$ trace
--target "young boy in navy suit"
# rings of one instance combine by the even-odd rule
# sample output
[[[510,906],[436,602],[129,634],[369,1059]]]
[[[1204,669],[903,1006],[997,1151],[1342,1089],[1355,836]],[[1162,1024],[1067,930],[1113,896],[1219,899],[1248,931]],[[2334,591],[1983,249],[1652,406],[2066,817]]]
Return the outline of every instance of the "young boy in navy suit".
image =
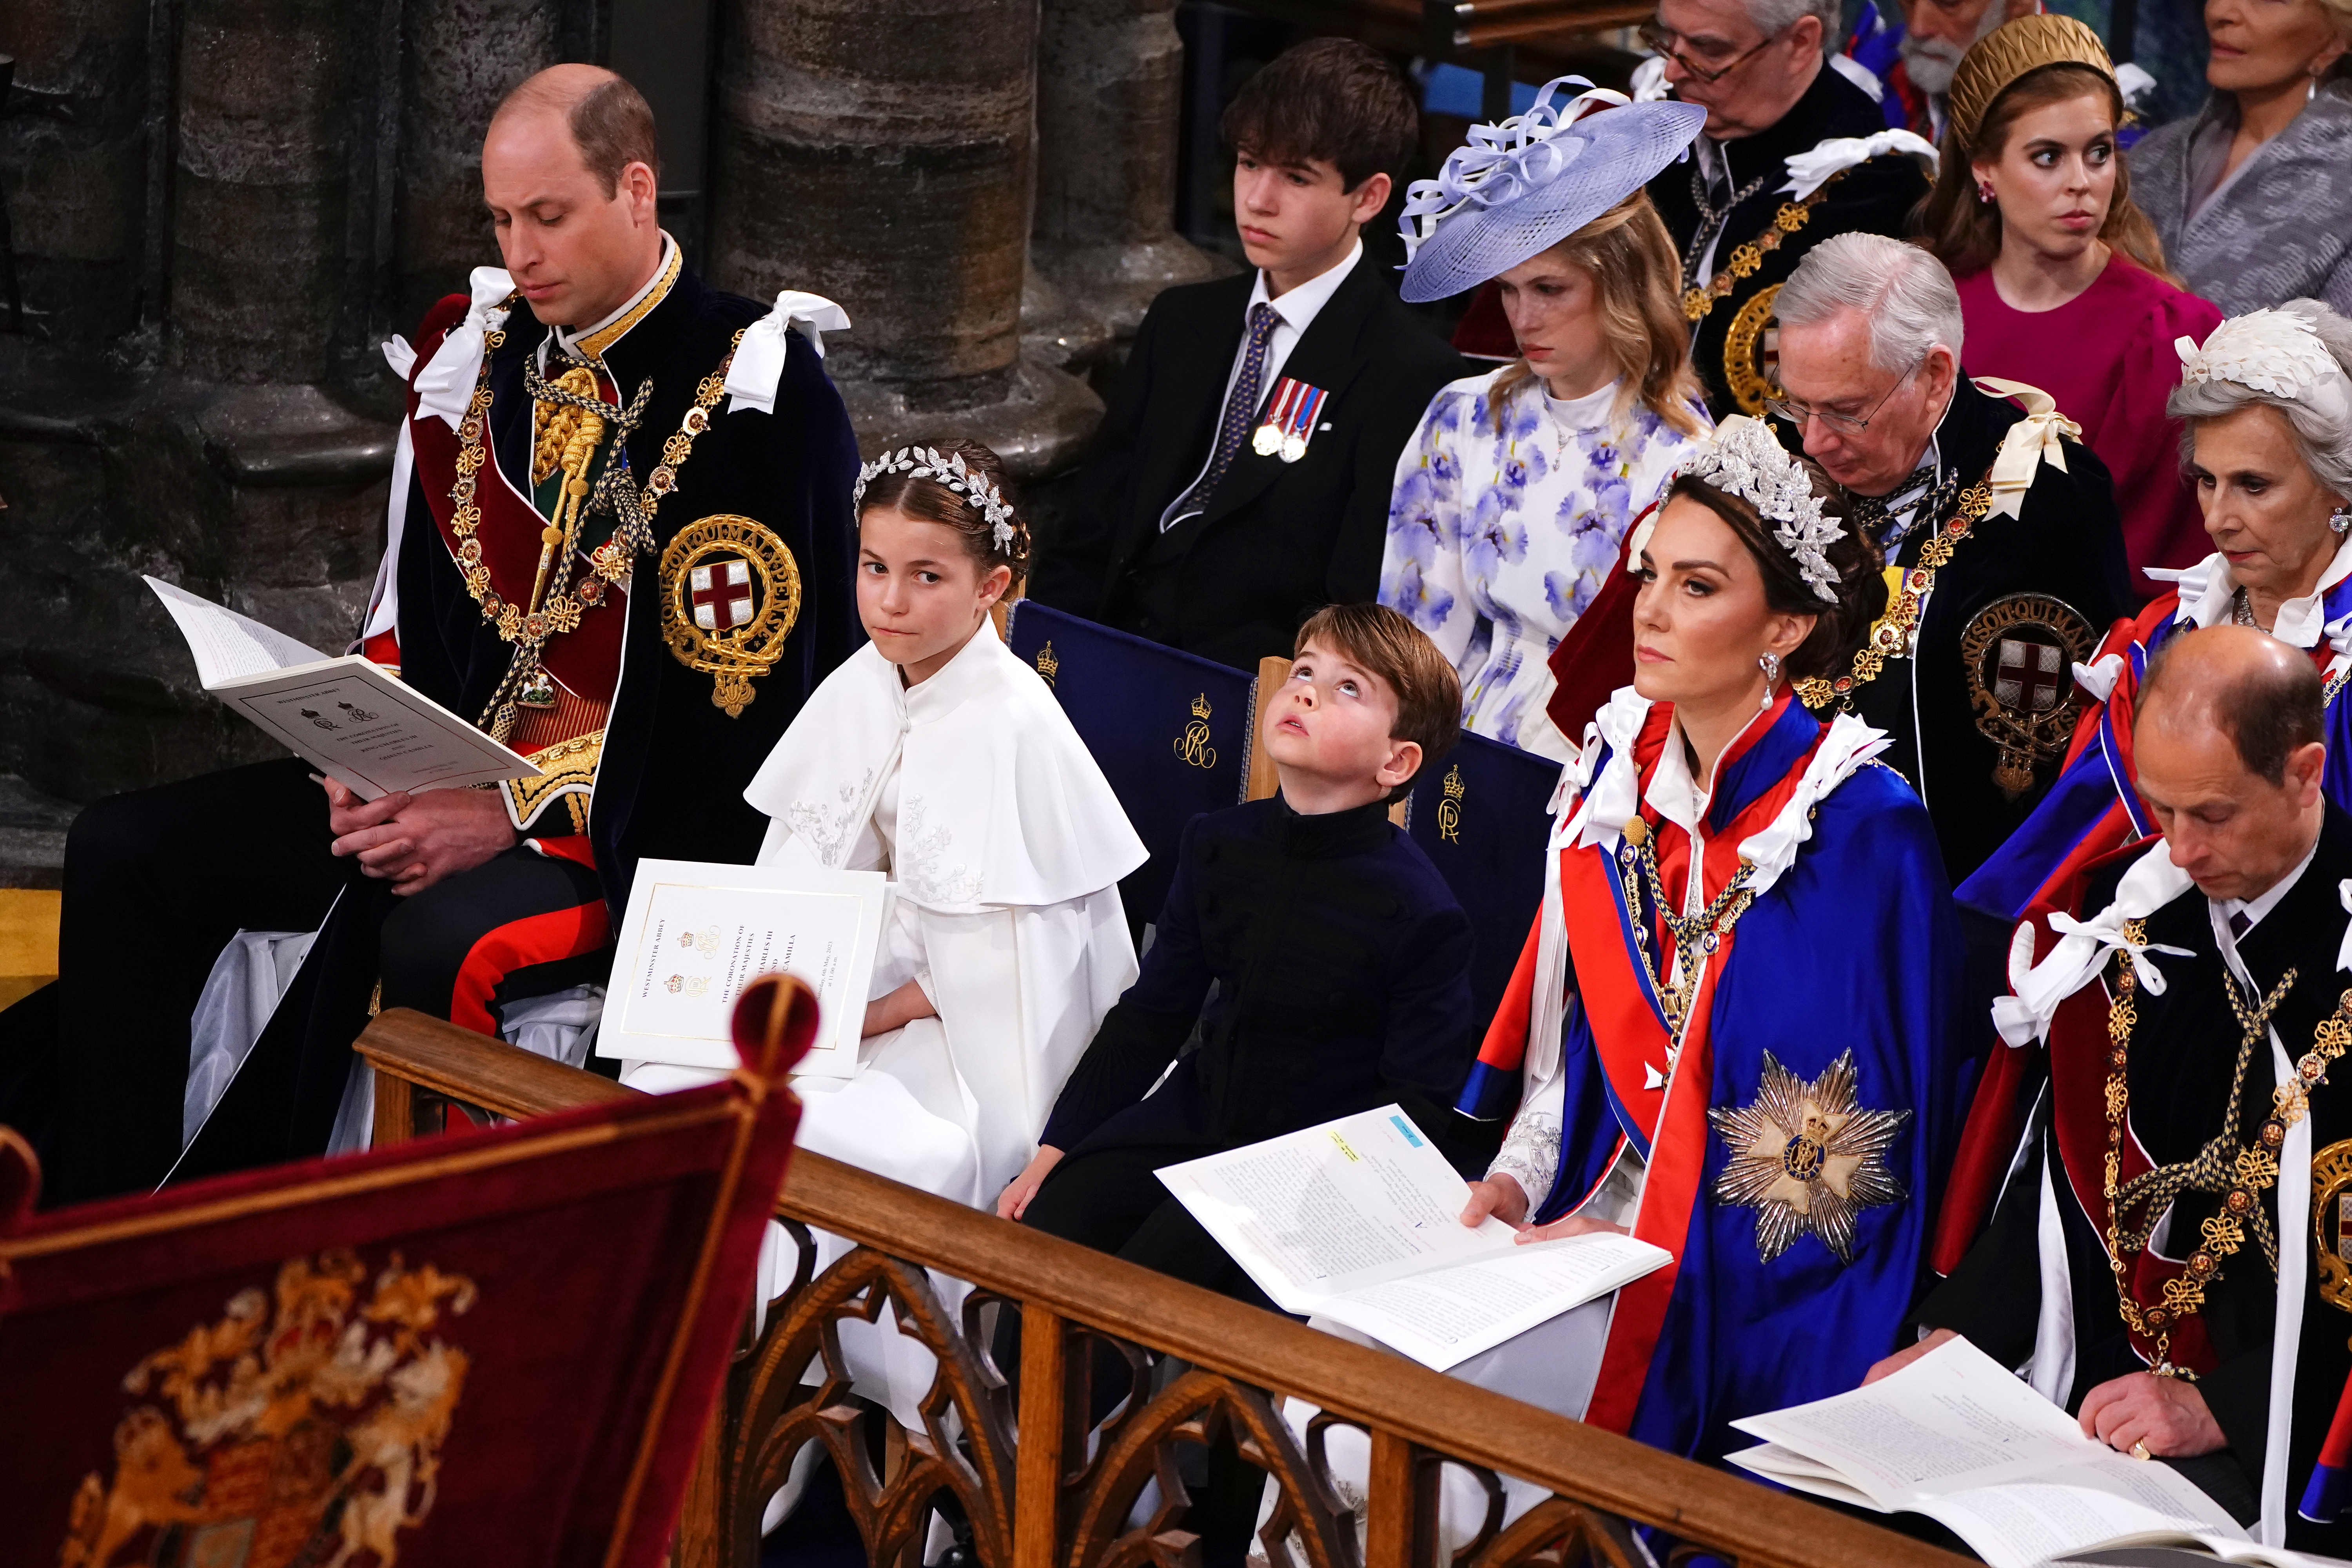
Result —
[[[1246,82],[1221,122],[1234,156],[1234,208],[1250,273],[1162,291],[1143,321],[1114,401],[1077,479],[1062,526],[1043,541],[1030,594],[1055,607],[1244,668],[1290,650],[1299,625],[1318,606],[1375,597],[1394,468],[1432,395],[1467,368],[1454,350],[1399,302],[1391,284],[1364,255],[1359,230],[1381,213],[1418,139],[1418,115],[1410,81],[1379,53],[1351,39],[1315,38],[1288,49]]]
[[[1272,1305],[1156,1177],[1159,1168],[1396,1101],[1445,1147],[1468,1130],[1449,1110],[1478,1046],[1468,986],[1473,939],[1467,917],[1426,855],[1388,817],[1388,806],[1454,744],[1460,690],[1453,667],[1418,628],[1386,606],[1359,605],[1325,608],[1301,630],[1289,679],[1268,707],[1257,740],[1280,773],[1280,795],[1194,818],[1139,977],[1108,1016],[1058,1097],[1035,1157],[1000,1198],[999,1214],[1260,1305]],[[1201,1046],[1178,1056],[1198,1020]]]

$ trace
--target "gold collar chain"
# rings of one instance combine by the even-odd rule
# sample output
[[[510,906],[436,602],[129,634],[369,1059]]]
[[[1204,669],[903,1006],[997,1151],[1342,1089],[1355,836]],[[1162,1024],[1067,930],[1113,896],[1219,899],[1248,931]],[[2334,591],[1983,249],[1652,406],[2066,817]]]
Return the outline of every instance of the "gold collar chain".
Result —
[[[1803,228],[1832,186],[1844,177],[1845,170],[1832,175],[1801,203],[1783,203],[1769,225],[1759,237],[1733,248],[1724,268],[1714,274],[1707,285],[1686,288],[1682,299],[1683,313],[1694,328],[1705,321],[1718,301],[1728,297],[1738,283],[1759,270],[1766,256],[1777,250],[1787,237]]]
[[[654,469],[637,500],[637,512],[589,556],[590,575],[572,593],[569,528],[549,541],[554,524],[542,531],[542,562],[531,605],[517,605],[494,591],[478,532],[482,516],[477,500],[482,471],[489,460],[485,439],[492,400],[489,384],[493,358],[507,338],[500,328],[485,333],[482,363],[466,415],[460,423],[450,529],[458,541],[456,561],[468,592],[502,640],[516,645],[509,668],[477,722],[495,738],[504,741],[518,722],[517,696],[537,689],[544,647],[551,639],[577,628],[585,611],[600,604],[608,585],[625,583],[637,553],[652,548],[651,523],[662,498],[672,491],[698,435],[708,428],[743,332],[737,331],[718,369],[700,382],[695,401],[664,445],[662,463]],[[575,524],[579,504],[567,481],[566,495]],[[625,449],[613,455],[626,471]],[[517,293],[505,303],[510,310],[521,298]]]
[[[2242,1039],[2223,1130],[2189,1162],[2144,1172],[2127,1183],[2120,1182],[2120,1150],[2130,1105],[2126,1068],[2131,1038],[2137,1024],[2136,973],[2130,952],[2146,944],[2146,921],[2137,920],[2123,926],[2126,948],[2108,1018],[2109,1051],[2105,1097],[2107,1129],[2103,1186],[2108,1217],[2103,1240],[2117,1291],[2121,1314],[2131,1330],[2155,1342],[2158,1375],[2194,1377],[2169,1360],[2170,1336],[2181,1321],[2200,1311],[2207,1286],[2220,1277],[2222,1263],[2241,1249],[2251,1224],[2275,1275],[2277,1240],[2258,1199],[2279,1177],[2278,1156],[2289,1129],[2307,1114],[2309,1091],[2326,1079],[2327,1068],[2352,1047],[2352,989],[2343,993],[2335,1014],[2317,1026],[2313,1048],[2297,1060],[2294,1083],[2274,1089],[2273,1110],[2252,1143],[2239,1146],[2235,1135],[2245,1076],[2256,1044],[2267,1037],[2271,1017],[2298,978],[2291,968],[2267,997],[2254,1005],[2241,997],[2232,978],[2229,996],[2242,1027]],[[2179,1193],[2190,1190],[2221,1194],[2220,1209],[2200,1224],[2200,1244],[2187,1260],[2183,1273],[2165,1281],[2160,1304],[2143,1307],[2135,1293],[2124,1255],[2143,1252],[2152,1227],[2126,1230],[2121,1218],[2126,1208],[2159,1215]]]
[[[1832,707],[1840,712],[1851,712],[1855,691],[1881,675],[1888,658],[1909,657],[1924,607],[1934,588],[1937,576],[1991,507],[1990,468],[1978,483],[1961,491],[1952,518],[1923,544],[1918,563],[1903,574],[1901,588],[1854,655],[1849,673],[1833,680],[1822,677],[1806,678],[1793,683],[1800,700],[1817,714]]]

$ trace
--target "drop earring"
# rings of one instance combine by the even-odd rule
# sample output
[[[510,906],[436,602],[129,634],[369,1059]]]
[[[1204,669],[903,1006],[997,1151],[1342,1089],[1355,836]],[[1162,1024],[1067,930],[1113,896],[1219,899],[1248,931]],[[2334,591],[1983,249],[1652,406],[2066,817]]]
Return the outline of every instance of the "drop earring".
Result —
[[[1991,205],[1995,198],[1995,194],[1992,186],[1989,181],[1980,180],[1978,184],[1977,192],[1979,200],[1981,205]]]
[[[1774,690],[1779,682],[1782,659],[1775,653],[1769,651],[1759,656],[1758,663],[1765,677],[1765,692],[1759,710],[1769,710],[1774,699]]]
[[[2352,531],[2352,506],[2339,506],[2328,518],[2328,526],[2335,534],[2341,536]]]

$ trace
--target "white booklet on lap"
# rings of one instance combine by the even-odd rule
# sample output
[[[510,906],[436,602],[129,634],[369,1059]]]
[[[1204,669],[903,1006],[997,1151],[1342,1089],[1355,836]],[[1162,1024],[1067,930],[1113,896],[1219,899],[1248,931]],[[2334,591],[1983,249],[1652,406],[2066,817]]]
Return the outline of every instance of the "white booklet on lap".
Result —
[[[793,1070],[802,1076],[854,1077],[871,979],[892,889],[883,873],[804,867],[749,866],[646,858],[638,863],[618,942],[595,1047],[599,1056],[729,1070],[739,1065],[730,1032],[734,1002],[750,983],[770,973],[788,973],[805,982],[817,995],[821,1021],[816,1043]]]
[[[331,658],[265,625],[152,576],[144,576],[187,641],[205,689],[361,798],[541,776],[541,770],[479,729],[404,684],[399,678],[360,654]]]
[[[1160,1170],[1160,1179],[1271,1299],[1286,1311],[1321,1316],[1357,1330],[1440,1372],[1670,1262],[1667,1251],[1622,1235],[1598,1234],[1521,1246],[1510,1226],[1490,1217],[1475,1230],[1459,1223],[1470,1188],[1399,1107],[1392,1105]]]
[[[2132,1458],[2083,1435],[2076,1421],[1966,1340],[1956,1338],[1876,1384],[1819,1401],[1732,1422],[1764,1445],[1727,1455],[1729,1461],[1791,1489],[1881,1512],[1915,1511],[1943,1522],[1994,1568],[2036,1568],[2091,1552],[2154,1547],[2189,1548],[2205,1558],[2285,1567],[2321,1560],[2254,1545],[2222,1508],[2170,1466]]]

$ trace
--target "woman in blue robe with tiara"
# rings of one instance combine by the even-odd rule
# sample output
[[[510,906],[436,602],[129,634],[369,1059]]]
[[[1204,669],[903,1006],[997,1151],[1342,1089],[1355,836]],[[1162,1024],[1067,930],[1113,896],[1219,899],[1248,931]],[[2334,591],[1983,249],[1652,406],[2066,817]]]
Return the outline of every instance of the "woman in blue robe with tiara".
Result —
[[[1872,761],[1885,737],[1850,715],[1822,724],[1790,697],[1790,682],[1847,661],[1885,600],[1874,551],[1822,504],[1833,489],[1756,421],[1735,416],[1685,466],[1659,510],[1633,534],[1635,679],[1594,716],[1563,778],[1541,911],[1464,1098],[1465,1112],[1513,1115],[1508,1135],[1463,1219],[1502,1218],[1527,1242],[1609,1229],[1654,1243],[1672,1260],[1647,1276],[1454,1366],[1451,1373],[1707,1463],[1743,1443],[1728,1422],[1847,1389],[1895,1340],[1923,1270],[1931,1221],[1962,1108],[1958,933],[1936,840],[1925,810],[1901,776]],[[1465,1540],[1484,1515],[1483,1493],[1455,1475],[1444,1512],[1445,1533]],[[1326,1436],[1342,1478],[1366,1457],[1336,1428]],[[1506,1479],[1512,1514],[1542,1493]]]

